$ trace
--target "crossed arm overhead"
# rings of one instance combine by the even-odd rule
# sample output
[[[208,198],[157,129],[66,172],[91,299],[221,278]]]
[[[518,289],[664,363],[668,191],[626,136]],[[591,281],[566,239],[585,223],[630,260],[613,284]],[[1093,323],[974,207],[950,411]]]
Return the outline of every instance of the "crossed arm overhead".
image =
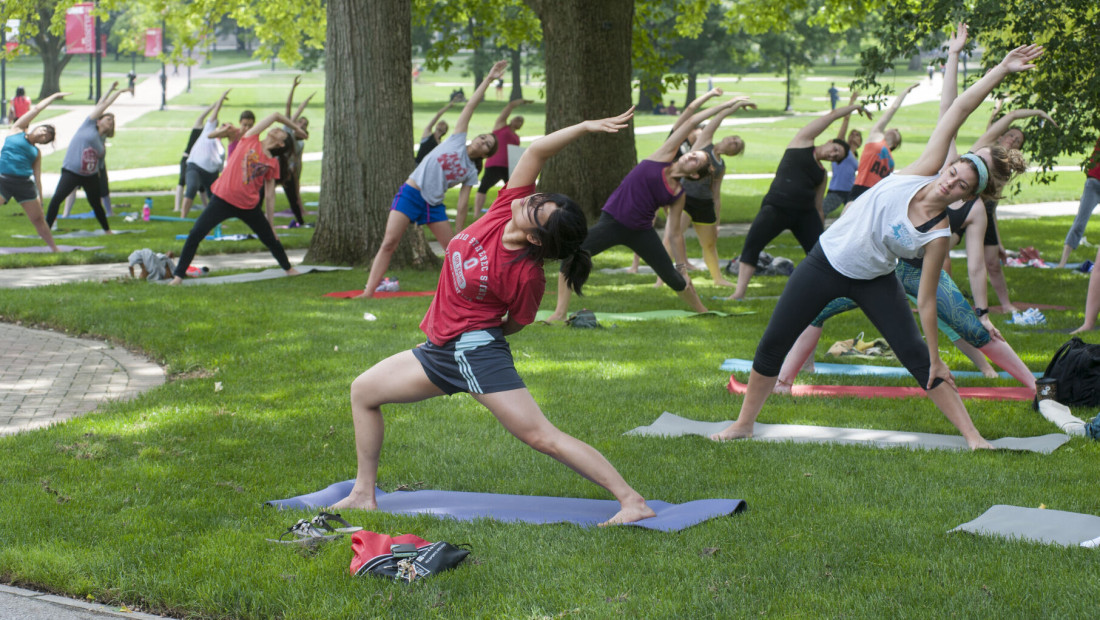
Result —
[[[838,139],[846,141],[849,124],[851,116],[850,112],[844,116],[837,137]],[[849,101],[849,107],[854,106],[859,95],[857,91],[852,91]]]
[[[700,132],[694,144],[692,144],[692,149],[697,150],[705,148],[713,143],[713,138],[722,121],[728,116],[737,110],[743,108],[751,108],[756,109],[757,105],[749,100],[744,99],[731,106],[722,108],[714,117]]]
[[[1052,117],[1046,112],[1040,109],[1020,109],[1009,112],[991,124],[986,131],[973,146],[972,150],[990,146],[1002,135],[1009,129],[1014,121],[1034,116],[1038,116],[1051,123],[1056,127],[1058,126]]]
[[[935,175],[941,168],[948,152],[950,145],[961,125],[999,83],[1009,74],[1029,70],[1036,66],[1032,63],[1043,54],[1043,46],[1035,45],[1019,46],[1008,53],[1004,59],[954,101],[937,124],[931,135],[923,152],[918,160],[904,169],[901,173],[925,176]]]
[[[868,143],[882,140],[885,136],[885,132],[888,125],[906,97],[918,84],[914,84],[901,91],[889,108],[885,111],[877,122],[872,126],[867,139]]]
[[[685,107],[674,124],[672,130],[674,132],[682,126],[689,119],[696,114],[703,104],[708,100],[714,97],[720,96],[724,93],[721,88],[713,88],[708,91],[694,100]],[[688,125],[694,128],[694,125]]]
[[[296,112],[292,116],[291,112],[293,104],[294,93],[297,87],[301,82],[301,76],[297,75],[294,79],[286,101],[285,112],[285,117],[294,120],[291,124],[294,128],[294,137],[298,139],[307,139],[309,134],[297,126],[297,122],[308,103],[315,93],[306,98],[299,106]]]
[[[659,148],[647,158],[654,161],[672,161],[679,149],[679,146],[699,123],[721,112],[745,105],[748,101],[748,97],[738,96],[730,99],[718,105],[698,112],[693,115],[685,122],[680,124]]]
[[[476,108],[481,102],[490,84],[494,81],[502,77],[507,66],[507,61],[502,60],[495,63],[487,75],[471,96],[465,105],[455,125],[455,133],[466,133],[468,130],[469,123]]]
[[[836,120],[847,116],[856,111],[870,119],[871,115],[862,105],[856,104],[849,105],[837,108],[812,121],[797,133],[788,145],[788,148],[800,148],[814,145],[814,140],[828,128]]]
[[[302,129],[293,121],[284,114],[276,112],[269,115],[258,121],[243,137],[248,137],[257,136],[273,124],[279,122],[289,127],[297,133]]]
[[[117,90],[118,82],[116,81],[111,86],[107,94],[98,102],[89,115],[89,118],[96,120],[103,116],[106,111],[124,91]]]
[[[520,99],[516,99],[509,102],[504,108],[495,120],[493,128],[494,131],[501,129],[507,124],[509,116],[515,108],[521,105],[532,103],[532,100]]]

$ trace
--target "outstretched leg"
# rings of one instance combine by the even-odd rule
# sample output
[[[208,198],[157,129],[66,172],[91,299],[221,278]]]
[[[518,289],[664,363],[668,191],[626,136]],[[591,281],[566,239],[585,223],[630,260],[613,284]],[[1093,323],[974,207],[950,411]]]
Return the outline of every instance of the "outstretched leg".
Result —
[[[50,247],[53,252],[58,252],[59,250],[55,243],[49,226],[46,222],[45,217],[41,203],[39,199],[35,199],[20,203],[25,213],[44,242]]]
[[[415,402],[443,394],[442,390],[432,383],[411,351],[403,351],[380,362],[363,373],[353,381],[351,388],[351,402],[356,444],[357,466],[356,482],[349,496],[332,506],[334,510],[349,509],[373,510],[377,508],[375,489],[380,450],[384,433],[384,426],[381,408],[382,404]]]
[[[389,266],[391,258],[410,223],[410,218],[402,212],[395,210],[390,210],[382,243],[372,263],[367,283],[363,292],[359,297],[368,298],[373,297],[375,291],[381,282]]]
[[[717,249],[718,228],[716,224],[703,224],[695,223],[694,228],[702,248],[702,255],[714,284],[718,286],[733,287],[734,283],[728,281],[721,272]]]
[[[536,450],[550,456],[569,467],[585,478],[610,491],[620,503],[621,510],[601,525],[628,523],[655,516],[655,512],[647,505],[643,497],[628,484],[602,454],[587,444],[557,429],[543,414],[527,389],[522,388],[488,394],[471,394],[475,399],[488,408],[507,430],[519,439]]]

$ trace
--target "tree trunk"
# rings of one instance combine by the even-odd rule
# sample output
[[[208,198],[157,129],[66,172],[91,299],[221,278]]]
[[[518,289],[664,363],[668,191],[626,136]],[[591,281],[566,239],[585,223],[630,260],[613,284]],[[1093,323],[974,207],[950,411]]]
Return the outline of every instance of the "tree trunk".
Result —
[[[910,57],[907,69],[910,71],[917,71],[921,69],[923,64],[919,53],[915,53]]]
[[[682,106],[685,107],[697,98],[697,85],[698,73],[693,66],[687,73],[687,83],[686,98]]]
[[[53,13],[39,9],[39,31],[33,38],[34,46],[36,47],[43,64],[43,74],[41,87],[37,100],[39,101],[55,93],[60,92],[60,77],[64,69],[72,58],[72,55],[64,54],[64,35],[58,36],[52,34],[48,30]]]
[[[411,10],[407,0],[328,0],[327,8],[325,125],[324,130],[325,151],[330,155],[323,158],[319,218],[306,261],[366,265],[380,247],[393,195],[411,172],[408,164],[412,134],[410,34]],[[438,268],[439,264],[418,227],[411,226],[390,263],[395,268],[415,266]]]
[[[639,96],[636,111],[641,112],[652,112],[655,102],[661,102],[662,96],[660,90],[659,84],[643,79],[639,79]]]
[[[524,0],[541,20],[546,57],[546,133],[590,119],[609,117],[623,112],[631,106],[631,44],[634,0],[607,0],[600,2],[581,0]],[[606,200],[636,163],[633,125],[618,133],[586,136],[567,147],[545,164],[539,183],[539,190],[560,192],[570,196],[594,219]]]
[[[521,49],[518,47],[511,51],[511,58],[510,63],[512,86],[511,93],[509,97],[509,101],[515,100],[523,98],[522,85],[522,59]]]

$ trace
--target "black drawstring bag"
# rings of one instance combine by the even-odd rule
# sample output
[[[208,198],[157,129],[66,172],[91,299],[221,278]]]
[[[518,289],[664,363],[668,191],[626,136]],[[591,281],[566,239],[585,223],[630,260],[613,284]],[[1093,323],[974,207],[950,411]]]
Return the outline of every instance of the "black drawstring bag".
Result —
[[[470,551],[443,541],[432,543],[411,534],[394,537],[369,531],[360,531],[352,534],[352,544],[353,556],[349,570],[353,576],[370,574],[387,578],[411,582],[453,568],[463,561]],[[394,557],[393,550],[394,545],[413,545],[416,549],[416,555],[407,557]]]
[[[1074,337],[1059,348],[1046,368],[1042,379],[1052,379],[1056,381],[1057,401],[1068,406],[1100,406],[1100,345],[1087,344],[1078,337]]]

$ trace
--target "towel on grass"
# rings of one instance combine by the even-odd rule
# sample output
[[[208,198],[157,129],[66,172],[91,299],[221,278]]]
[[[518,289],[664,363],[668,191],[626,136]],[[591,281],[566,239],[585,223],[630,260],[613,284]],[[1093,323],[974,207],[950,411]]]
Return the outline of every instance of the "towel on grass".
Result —
[[[753,440],[778,442],[809,443],[833,443],[917,449],[969,450],[965,440],[960,436],[928,433],[799,425],[764,424],[759,422],[754,425]],[[708,437],[727,428],[733,421],[709,422],[692,420],[665,411],[655,422],[647,426],[641,426],[624,433],[630,435],[665,437],[677,437],[687,435],[697,435]],[[1060,434],[1049,434],[1043,436],[1023,438],[1008,437],[990,441],[997,449],[1030,451],[1049,454],[1069,440],[1068,436]]]
[[[999,536],[1007,538],[1072,547],[1077,546],[1089,548],[1100,547],[1100,517],[1091,515],[1057,510],[1030,508],[1008,505],[994,505],[979,517],[950,530],[950,532],[964,531],[975,534]]]

